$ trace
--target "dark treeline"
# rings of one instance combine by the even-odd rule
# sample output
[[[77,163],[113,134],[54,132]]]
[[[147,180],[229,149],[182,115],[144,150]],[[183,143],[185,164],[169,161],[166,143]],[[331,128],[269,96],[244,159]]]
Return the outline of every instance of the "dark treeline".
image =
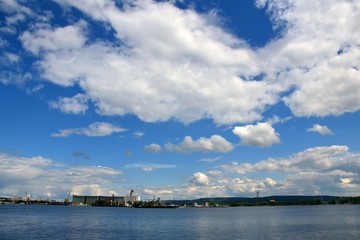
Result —
[[[166,201],[168,204],[185,205],[189,206],[195,204],[204,204],[208,203],[209,206],[217,206],[215,205],[224,206],[274,206],[297,205],[309,205],[332,204],[360,204],[360,196],[356,197],[350,197],[328,196],[270,196],[268,197],[255,197],[251,198],[239,197],[225,197],[207,198],[203,198],[192,200],[172,200]]]

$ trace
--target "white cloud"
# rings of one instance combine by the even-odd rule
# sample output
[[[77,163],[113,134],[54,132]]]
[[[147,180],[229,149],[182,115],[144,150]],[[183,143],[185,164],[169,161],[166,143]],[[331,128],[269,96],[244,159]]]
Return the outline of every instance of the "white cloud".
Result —
[[[19,23],[17,22],[22,22],[26,19],[26,15],[22,14],[23,13],[20,13],[13,15],[9,17],[6,17],[6,23],[10,25],[13,25]]]
[[[12,26],[6,26],[4,27],[0,27],[0,32],[8,34],[16,34],[16,28]],[[0,38],[1,41],[0,40],[1,45],[0,43],[0,46],[4,46],[8,44],[8,43],[5,39],[5,43],[1,43],[1,42],[4,39]]]
[[[145,149],[146,152],[150,152],[154,153],[159,152],[162,150],[162,147],[158,144],[153,143],[153,144],[146,145],[144,149]]]
[[[273,145],[273,144],[277,144],[281,142],[280,141],[279,135],[272,126],[268,123],[258,123],[255,125],[250,125],[234,127],[233,132],[233,133],[241,138],[241,144],[246,145],[260,147],[269,147]]]
[[[20,57],[17,55],[13,53],[7,52],[4,53],[5,56],[8,60],[9,61],[12,63],[15,63],[19,62]],[[1,47],[1,42],[0,45]]]
[[[20,22],[22,22],[28,17],[34,17],[35,15],[33,11],[29,8],[25,6],[20,4],[15,0],[5,0],[1,1],[0,2],[0,11],[7,13],[7,16],[3,16],[5,17],[6,26],[4,27],[5,31],[10,32],[8,33],[13,32],[14,29],[13,26]]]
[[[46,51],[69,50],[78,48],[83,47],[86,41],[86,37],[84,36],[83,29],[85,25],[85,22],[81,22],[76,25],[54,28],[55,29],[49,28],[51,27],[38,29],[34,32],[25,31],[20,37],[20,39],[25,49],[26,49],[34,54],[38,54],[41,50]]]
[[[327,194],[331,193],[335,195],[342,195],[346,194],[351,195],[355,195],[359,188],[359,173],[348,172],[337,170],[333,171],[325,172],[303,172],[288,176],[288,177],[284,183],[284,188],[291,189],[291,190],[297,188],[296,191],[300,194],[306,194],[311,193],[314,195]],[[345,178],[349,180],[345,184],[342,179],[346,179]]]
[[[23,13],[28,15],[32,15],[33,13],[33,11],[29,8],[20,4],[15,0],[4,0],[0,2],[0,8],[3,12],[4,11],[11,13]]]
[[[39,84],[37,85],[32,87],[28,87],[26,90],[27,93],[30,94],[35,93],[41,90],[45,87],[44,84]]]
[[[6,85],[11,84],[16,84],[20,85],[25,83],[33,78],[33,75],[29,72],[27,72],[23,74],[16,71],[0,71],[0,82]]]
[[[0,191],[3,195],[10,196],[23,196],[25,191],[34,196],[39,196],[43,198],[49,197],[51,199],[63,200],[69,191],[73,194],[87,194],[106,195],[109,191],[108,185],[118,182],[122,182],[122,172],[114,169],[98,166],[69,166],[58,163],[52,160],[41,157],[33,157],[29,158],[25,157],[12,156],[4,153],[0,153]]]
[[[267,124],[268,122],[271,126],[272,125],[279,123],[284,123],[292,119],[292,117],[288,116],[290,117],[280,118],[279,116],[275,115],[273,116],[267,120]]]
[[[119,47],[100,41],[72,51],[51,51],[46,53],[40,65],[43,70],[43,77],[54,83],[66,86],[70,86],[78,83],[96,104],[98,113],[106,115],[123,115],[131,112],[146,122],[165,121],[175,119],[187,123],[204,118],[212,118],[217,123],[248,122],[261,119],[261,111],[279,100],[276,93],[280,90],[260,81],[245,81],[238,75],[251,76],[259,74],[256,54],[241,40],[227,33],[211,22],[207,16],[198,14],[192,10],[181,10],[166,2],[140,1],[135,2],[132,7],[128,7],[121,10],[116,8],[113,2],[81,2],[68,1],[68,4],[74,5],[94,18],[109,23],[117,33],[117,38],[127,44]]]
[[[230,188],[229,190],[233,192],[235,194],[242,194],[246,193],[248,194],[255,195],[255,193],[260,191],[260,190],[272,188],[276,186],[277,182],[270,178],[260,179],[239,178],[238,178],[234,178],[229,186]]]
[[[263,190],[269,189],[268,193],[273,194],[271,191],[277,188],[279,184],[278,182],[270,178],[259,179],[241,178],[236,177],[234,178],[224,175],[224,173],[220,171],[210,171],[206,173],[196,172],[190,177],[188,183],[178,186],[150,187],[145,187],[143,191],[144,194],[160,196],[163,199],[193,199],[207,197],[232,196],[256,196],[256,191]]]
[[[258,1],[258,6],[264,6],[266,2],[274,22],[285,26],[282,36],[268,44],[265,48],[259,50],[262,57],[261,63],[269,79],[277,79],[275,83],[280,83],[284,86],[287,85],[294,90],[282,98],[296,116],[319,116],[338,115],[348,112],[353,112],[360,109],[360,80],[359,63],[360,58],[358,42],[360,35],[356,23],[360,17],[359,1],[333,0],[320,0],[315,2],[310,0],[290,1],[279,1],[270,0],[266,1]]]
[[[139,138],[140,138],[144,137],[145,133],[141,131],[136,131],[133,133],[134,137]]]
[[[123,3],[125,7],[119,8],[114,1],[56,0],[57,3],[75,7],[97,21],[103,23],[115,32],[116,43],[109,43],[108,39],[97,38],[96,42],[86,38],[85,31],[91,31],[81,19],[76,25],[54,28],[47,25],[34,25],[33,29],[24,31],[20,38],[25,48],[36,55],[41,52],[37,65],[42,77],[53,83],[65,86],[79,85],[96,106],[98,114],[117,115],[134,114],[144,121],[153,122],[175,119],[187,123],[206,118],[211,119],[218,124],[249,123],[262,120],[262,115],[265,110],[283,100],[295,116],[321,116],[336,115],[360,110],[360,100],[360,57],[358,43],[360,33],[357,29],[360,5],[359,1],[337,0],[298,0],[288,1],[258,0],[254,3],[259,7],[266,7],[275,27],[283,27],[280,35],[261,48],[253,49],[240,38],[224,31],[219,21],[210,20],[218,17],[215,13],[201,14],[191,9],[180,9],[168,2],[160,2],[148,0]],[[1,2],[2,9],[15,19],[15,14],[31,15],[31,10],[13,1]],[[264,76],[262,80],[252,81],[258,75]]]
[[[0,37],[0,47],[4,47],[4,46],[8,45],[8,41],[7,40]]]
[[[222,158],[220,155],[219,157],[209,158],[199,159],[198,162],[209,162],[210,163],[218,161],[222,159]]]
[[[234,147],[232,144],[222,137],[218,135],[214,135],[209,138],[202,137],[195,141],[189,136],[184,137],[184,139],[181,143],[177,144],[173,144],[169,143],[165,144],[164,149],[170,152],[181,152],[185,153],[192,152],[228,152],[232,151]]]
[[[192,177],[191,182],[196,185],[208,185],[209,183],[209,178],[206,174],[199,172],[195,172],[197,173],[194,173]]]
[[[153,170],[161,169],[165,169],[174,168],[178,167],[176,165],[166,164],[162,164],[144,163],[136,163],[132,164],[129,164],[124,167],[129,168],[139,168],[146,172],[155,171]]]
[[[178,193],[177,192],[177,190],[172,188],[172,186],[168,186],[170,187],[155,188],[157,187],[147,187],[143,188],[142,193],[145,195],[149,195],[152,199],[153,197],[154,196],[161,197],[161,199],[173,199],[174,194]]]
[[[289,194],[300,194],[315,195],[326,194],[347,196],[356,195],[360,190],[360,153],[351,153],[346,146],[314,147],[284,158],[270,159],[254,163],[234,163],[221,166],[221,170],[214,170],[207,172],[196,172],[189,177],[189,182],[181,185],[156,187],[145,186],[139,192],[167,199],[179,198],[184,199],[192,199],[200,197],[229,196],[255,196],[258,190],[262,196]],[[38,157],[29,158],[12,156],[0,153],[0,191],[7,196],[21,195],[26,191],[35,195],[46,196],[55,199],[63,199],[69,191],[75,194],[84,194],[105,195],[115,190],[108,187],[115,182],[121,182],[122,172],[110,168],[98,166],[69,166],[59,164],[49,159]],[[173,168],[177,166],[164,164],[140,163],[126,166],[126,168],[139,168],[145,171]],[[272,174],[281,171],[281,175]],[[122,194],[123,190],[118,192]]]
[[[258,190],[262,196],[281,195],[333,195],[348,196],[357,195],[360,190],[360,154],[350,152],[347,146],[335,146],[311,148],[284,158],[270,159],[264,160],[254,164],[245,162],[241,163],[236,162],[229,164],[222,165],[221,170],[215,170],[207,172],[195,172],[189,179],[188,183],[178,186],[169,186],[159,187],[151,190],[161,192],[163,190],[167,193],[161,196],[170,199],[174,198],[191,199],[203,197],[226,196],[238,196],[255,197]]]
[[[256,180],[245,176],[250,173],[260,173],[264,175],[272,175],[272,173],[282,173],[283,177],[275,181],[272,186],[266,187],[260,184],[256,187],[266,194],[272,194],[275,192],[278,194],[313,194],[354,195],[360,188],[359,182],[360,164],[360,154],[349,152],[348,147],[344,146],[319,147],[311,148],[285,158],[264,160],[254,164],[234,162],[220,167],[228,177],[230,173],[235,173],[240,175],[242,180],[249,179],[245,181],[251,182]],[[249,187],[246,183],[244,187]],[[241,189],[246,192],[246,189]],[[250,183],[250,187],[253,187]]]
[[[308,128],[307,131],[310,132],[317,132],[321,134],[322,135],[332,135],[333,133],[327,126],[323,126],[318,124],[314,124],[312,128]]]
[[[109,123],[103,122],[95,122],[91,124],[86,128],[76,128],[64,129],[60,129],[59,133],[55,133],[50,136],[55,137],[67,137],[71,135],[82,135],[92,137],[104,136],[108,136],[114,133],[118,133],[126,131],[126,129],[121,128]]]
[[[64,97],[60,97],[56,102],[54,101],[49,102],[50,107],[59,109],[63,112],[69,114],[84,114],[88,108],[87,101],[88,103],[88,98],[86,95],[82,94],[77,94],[71,98]]]
[[[270,159],[261,161],[254,164],[233,162],[231,165],[223,165],[222,168],[227,171],[231,171],[240,174],[244,174],[254,172],[293,172],[316,171],[320,172],[334,170],[345,170],[347,171],[352,170],[357,172],[360,171],[360,159],[358,154],[350,154],[347,146],[340,146],[335,145],[328,147],[319,147],[311,148],[283,159]]]
[[[207,175],[211,177],[220,177],[224,174],[220,171],[218,170],[214,170],[207,172]]]

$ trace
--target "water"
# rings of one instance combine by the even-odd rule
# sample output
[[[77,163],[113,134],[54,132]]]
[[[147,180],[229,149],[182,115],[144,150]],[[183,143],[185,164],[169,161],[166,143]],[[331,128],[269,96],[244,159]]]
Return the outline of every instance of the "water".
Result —
[[[47,206],[25,205],[0,205],[0,239],[145,239],[170,239],[174,240],[181,239],[275,239],[360,239],[360,205],[337,205],[273,207],[206,208],[162,209],[143,209],[98,207]]]

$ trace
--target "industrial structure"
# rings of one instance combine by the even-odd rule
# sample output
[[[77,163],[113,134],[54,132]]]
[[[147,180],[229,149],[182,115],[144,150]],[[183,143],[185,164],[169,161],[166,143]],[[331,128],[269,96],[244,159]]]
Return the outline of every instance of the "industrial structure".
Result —
[[[73,200],[72,204],[75,205],[94,205],[115,206],[124,206],[131,205],[135,203],[140,201],[140,197],[135,194],[134,190],[131,190],[129,196],[113,196],[115,195],[109,196],[91,196],[83,195],[81,196],[77,195],[73,195]]]

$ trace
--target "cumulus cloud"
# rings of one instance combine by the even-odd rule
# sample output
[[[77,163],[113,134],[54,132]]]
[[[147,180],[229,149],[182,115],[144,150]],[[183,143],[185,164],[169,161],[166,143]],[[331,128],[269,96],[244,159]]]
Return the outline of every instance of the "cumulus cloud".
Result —
[[[360,171],[360,159],[358,154],[351,154],[347,146],[342,146],[335,145],[328,147],[319,147],[311,148],[299,153],[293,155],[287,158],[279,159],[272,159],[272,158],[258,162],[254,164],[233,162],[232,164],[222,166],[223,170],[235,172],[239,174],[244,174],[254,172],[292,172],[315,171],[324,172],[322,171],[341,170],[345,170],[347,171],[352,170],[357,172]]]
[[[353,112],[359,110],[360,102],[360,95],[359,48],[358,41],[360,34],[355,23],[360,16],[359,8],[360,3],[356,1],[321,0],[316,2],[308,0],[294,1],[285,1],[263,0],[257,2],[259,6],[266,7],[269,12],[275,25],[281,25],[284,29],[281,37],[271,42],[264,48],[260,50],[263,59],[261,63],[264,67],[267,77],[275,79],[283,85],[290,84],[292,91],[284,96],[283,100],[296,116],[318,116],[339,115],[346,112]]]
[[[91,137],[108,136],[114,133],[118,133],[126,131],[126,129],[121,128],[114,125],[110,123],[102,122],[95,122],[91,124],[86,128],[76,128],[64,129],[60,129],[59,133],[54,133],[50,136],[55,137],[67,137],[73,135],[82,135]]]
[[[262,195],[287,194],[301,194],[316,195],[323,194],[356,195],[360,189],[359,181],[360,165],[360,154],[351,152],[347,146],[335,146],[310,148],[298,153],[282,158],[264,160],[257,163],[234,163],[222,165],[220,170],[214,170],[207,172],[194,172],[187,183],[175,186],[150,187],[145,185],[139,192],[146,194],[154,193],[158,196],[165,199],[182,198],[212,197],[217,196],[255,196],[258,190]],[[22,194],[26,191],[38,195],[62,199],[70,191],[75,194],[84,194],[105,195],[110,193],[108,185],[117,181],[121,182],[121,172],[110,168],[98,166],[67,166],[42,157],[25,158],[0,153],[0,191],[4,194],[9,196]],[[176,165],[144,163],[126,165],[126,168],[139,168],[144,171],[153,171],[158,169],[176,168]],[[282,174],[272,178],[272,174],[280,172]]]
[[[266,188],[260,185],[262,191],[266,193],[275,192],[279,194],[345,194],[350,195],[355,194],[359,189],[360,157],[360,153],[351,153],[347,146],[339,146],[336,145],[327,147],[317,147],[308,149],[302,152],[297,153],[285,158],[273,159],[272,158],[255,163],[256,164],[234,162],[230,164],[221,165],[222,170],[226,173],[238,173],[241,179],[250,179],[247,174],[255,172],[270,175],[273,173],[282,173],[283,178],[273,182],[273,186]]]
[[[232,144],[222,137],[218,135],[214,135],[209,138],[203,137],[202,137],[197,140],[194,141],[190,136],[186,136],[182,142],[178,144],[174,144],[170,143],[165,144],[164,149],[170,152],[180,152],[184,153],[193,152],[224,152],[224,153],[232,151],[234,147]]]
[[[153,143],[153,144],[146,145],[144,149],[145,149],[146,152],[157,153],[155,152],[160,152],[162,149],[162,147],[158,144]]]
[[[276,181],[270,178],[260,179],[240,178],[235,178],[231,180],[230,189],[234,194],[242,194],[247,193],[253,195],[260,190],[262,190],[268,188],[273,188],[277,183]]]
[[[327,172],[303,172],[294,174],[289,176],[283,184],[284,188],[293,190],[293,189],[297,188],[296,191],[299,194],[306,194],[311,193],[315,195],[325,194],[323,193],[330,194],[328,193],[343,195],[355,195],[359,188],[359,174],[357,173],[338,170],[335,170]],[[346,179],[346,181],[343,180]]]
[[[216,170],[204,173],[200,172],[195,173],[189,178],[189,182],[185,184],[177,186],[149,187],[145,187],[143,191],[144,194],[154,195],[155,194],[163,199],[191,199],[208,197],[231,196],[240,196],[255,197],[258,190],[268,190],[268,193],[273,194],[271,191],[279,187],[279,183],[271,178],[254,179],[234,177],[228,176],[223,172]]]
[[[96,105],[98,114],[111,115],[122,115],[130,113],[137,115],[142,121],[153,122],[174,119],[187,123],[204,118],[212,118],[215,122],[223,124],[237,122],[246,122],[262,119],[261,112],[267,106],[276,103],[278,88],[258,81],[246,81],[238,75],[251,77],[260,74],[256,63],[258,60],[254,51],[247,46],[244,41],[224,31],[205,15],[198,14],[193,10],[179,9],[167,2],[137,1],[130,6],[119,9],[111,2],[89,2],[59,1],[71,5],[85,12],[95,19],[105,22],[113,28],[119,41],[127,43],[118,47],[105,41],[87,44],[80,48],[71,50],[47,51],[39,65],[43,71],[43,77],[51,82],[65,86],[79,85]]]
[[[310,148],[298,153],[282,158],[272,158],[255,163],[243,162],[235,162],[220,166],[220,170],[214,170],[207,172],[196,172],[189,178],[189,182],[178,186],[168,186],[153,188],[152,191],[158,191],[167,190],[165,194],[161,197],[190,199],[203,197],[226,196],[238,196],[255,197],[257,192],[264,196],[291,194],[296,195],[333,195],[348,196],[357,195],[360,190],[360,153],[350,152],[348,146],[335,146]]]
[[[280,140],[279,135],[272,126],[268,123],[258,123],[255,125],[250,125],[234,127],[233,132],[233,133],[241,138],[241,144],[246,145],[260,147],[269,147],[275,144],[281,143],[280,142]]]
[[[100,166],[70,166],[58,163],[52,160],[40,156],[36,157],[26,157],[14,156],[3,153],[0,153],[0,191],[3,195],[10,196],[22,196],[25,191],[32,194],[44,198],[63,200],[69,191],[73,194],[104,195],[109,194],[109,190],[108,185],[118,182],[119,183],[123,181],[122,176],[122,172],[114,169]]]
[[[209,178],[206,174],[199,172],[195,172],[197,173],[194,173],[192,177],[191,182],[197,185],[208,185],[209,183]]]
[[[9,1],[0,1],[0,10],[5,12],[8,14],[5,18],[6,25],[4,28],[6,32],[13,33],[14,33],[15,29],[11,26],[16,24],[23,21],[28,17],[34,17],[35,13],[29,8],[20,4],[16,1],[11,0]]]
[[[165,169],[174,168],[178,167],[176,165],[166,164],[162,164],[144,163],[136,163],[132,164],[129,164],[124,167],[129,168],[139,168],[146,172],[148,172],[153,171],[157,169]]]
[[[178,186],[149,187],[143,188],[143,194],[152,196],[154,195],[158,196],[162,199],[192,199],[208,197],[231,196],[237,196],[256,197],[256,192],[262,189],[273,189],[277,182],[271,178],[257,179],[244,179],[227,177],[222,175],[222,172],[210,172],[205,173],[197,172],[192,175],[189,181],[189,183]],[[271,195],[271,190],[269,192]]]
[[[321,134],[322,135],[332,135],[333,133],[327,126],[323,126],[318,124],[314,124],[312,127],[307,129],[308,132],[317,132]]]
[[[12,0],[9,0],[5,1],[1,1],[0,4],[0,9],[9,13],[24,13],[28,15],[32,15],[33,13],[33,11],[29,8],[20,4],[16,1]]]
[[[75,25],[56,28],[52,28],[50,27],[38,29],[34,32],[25,31],[20,37],[20,39],[25,49],[26,49],[34,54],[38,54],[41,50],[46,51],[69,50],[82,47],[85,43],[86,39],[83,32],[83,28],[86,22],[80,22],[79,24]]]
[[[114,35],[113,43],[99,35],[95,42],[86,32],[91,30],[83,20],[71,25],[60,27],[42,23],[24,31],[19,37],[24,48],[40,58],[36,63],[41,78],[62,86],[79,86],[94,104],[98,113],[105,115],[118,115],[133,114],[147,122],[165,121],[173,119],[188,123],[201,119],[211,119],[218,124],[249,123],[262,120],[264,111],[283,100],[295,116],[320,116],[336,115],[360,110],[360,73],[358,40],[360,36],[356,23],[359,18],[360,3],[356,1],[338,0],[321,0],[317,1],[303,0],[286,1],[260,0],[253,2],[259,7],[263,7],[269,14],[275,28],[281,29],[279,36],[270,41],[263,47],[255,49],[250,46],[239,36],[234,36],[222,28],[221,21],[210,20],[218,17],[214,14],[197,13],[194,8],[180,9],[170,2],[146,0],[142,1],[125,2],[121,7],[113,1],[80,1],[56,0],[55,2],[68,8],[76,8],[89,16],[88,23],[94,20],[107,26]],[[22,20],[20,14],[27,16],[34,13],[29,9],[14,1],[1,2],[3,11],[14,21]]]
[[[52,101],[48,103],[50,107],[59,109],[63,112],[69,114],[82,114],[86,112],[88,108],[87,101],[88,103],[88,98],[86,95],[82,94],[77,94],[71,98],[64,97],[60,97],[57,101]]]

